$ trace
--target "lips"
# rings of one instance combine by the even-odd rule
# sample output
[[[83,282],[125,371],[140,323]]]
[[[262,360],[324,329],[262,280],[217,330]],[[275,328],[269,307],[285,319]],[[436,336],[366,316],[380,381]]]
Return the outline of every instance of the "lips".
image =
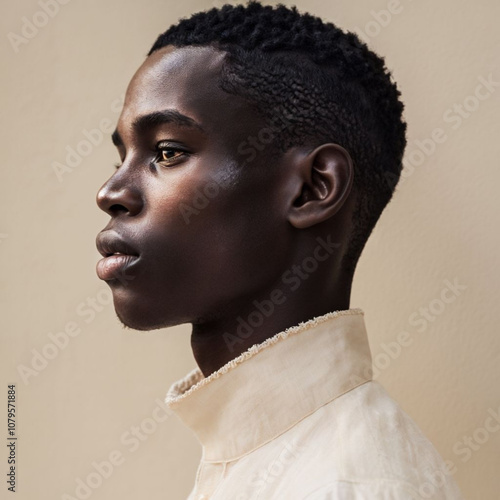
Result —
[[[96,269],[97,274],[100,279],[106,281],[118,280],[122,283],[133,278],[125,273],[126,269],[139,260],[139,254],[130,243],[117,234],[111,231],[103,231],[97,236],[96,245],[99,252],[103,257],[97,264]]]

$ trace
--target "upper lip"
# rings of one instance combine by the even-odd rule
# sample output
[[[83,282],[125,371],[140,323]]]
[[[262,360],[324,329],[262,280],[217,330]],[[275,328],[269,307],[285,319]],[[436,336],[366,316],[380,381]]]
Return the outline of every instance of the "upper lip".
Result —
[[[115,254],[120,254],[138,256],[138,253],[131,244],[118,234],[110,231],[104,231],[99,233],[96,239],[96,245],[99,252],[103,257],[108,257]]]

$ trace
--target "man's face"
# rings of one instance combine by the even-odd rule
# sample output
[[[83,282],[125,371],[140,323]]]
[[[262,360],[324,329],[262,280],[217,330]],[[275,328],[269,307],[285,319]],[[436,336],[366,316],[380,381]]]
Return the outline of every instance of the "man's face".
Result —
[[[107,257],[98,264],[98,274],[112,289],[116,313],[124,324],[136,329],[145,330],[189,322],[194,323],[213,320],[222,315],[235,313],[278,281],[290,240],[290,230],[286,223],[281,189],[284,167],[266,161],[269,146],[263,147],[256,160],[246,164],[247,157],[237,151],[249,136],[256,137],[265,124],[248,103],[219,89],[218,84],[224,53],[208,47],[173,48],[169,46],[149,56],[130,82],[114,138],[122,164],[97,194],[98,206],[112,217],[98,239],[98,248]]]

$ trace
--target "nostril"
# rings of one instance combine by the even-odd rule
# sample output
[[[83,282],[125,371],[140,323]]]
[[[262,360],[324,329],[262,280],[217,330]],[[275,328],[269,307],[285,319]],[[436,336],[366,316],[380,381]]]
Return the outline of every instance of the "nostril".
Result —
[[[113,214],[117,214],[121,212],[124,213],[128,212],[128,209],[124,206],[120,204],[114,204],[109,207],[108,211]]]

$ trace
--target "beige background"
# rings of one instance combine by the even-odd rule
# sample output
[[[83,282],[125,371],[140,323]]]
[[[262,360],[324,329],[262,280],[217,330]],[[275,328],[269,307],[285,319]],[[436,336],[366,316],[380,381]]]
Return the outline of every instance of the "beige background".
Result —
[[[148,334],[124,330],[116,320],[105,285],[96,278],[94,268],[98,256],[93,239],[108,219],[93,202],[97,189],[112,172],[117,157],[108,135],[72,170],[58,180],[53,169],[54,162],[65,163],[66,147],[75,148],[85,137],[82,131],[94,129],[105,119],[115,124],[120,96],[158,34],[182,16],[223,2],[155,0],[70,0],[16,52],[7,34],[21,34],[24,17],[43,25],[40,4],[33,0],[4,3],[0,29],[3,78],[1,129],[2,144],[0,248],[1,272],[2,398],[6,400],[6,383],[18,383],[18,499],[58,499],[75,492],[77,478],[86,479],[94,470],[92,463],[108,460],[111,452],[120,453],[123,460],[92,494],[91,499],[184,499],[190,491],[201,452],[195,439],[174,416],[157,425],[150,417],[169,385],[195,366],[189,345],[189,325]],[[378,225],[362,257],[354,282],[351,306],[364,308],[374,357],[381,368],[378,378],[427,434],[445,459],[453,461],[456,478],[467,499],[497,500],[499,488],[500,432],[483,430],[490,411],[500,411],[499,259],[498,254],[500,163],[499,116],[500,86],[479,102],[472,97],[481,77],[500,82],[498,24],[500,3],[495,1],[297,0],[297,6],[359,33],[386,59],[404,95],[409,132],[406,177]],[[62,331],[72,321],[82,330],[36,375],[23,382],[18,367],[31,365],[34,350],[51,354],[49,334]],[[418,153],[417,141],[429,138],[437,127],[444,131],[431,154]],[[134,452],[126,440],[134,426],[143,426],[151,432]],[[390,357],[383,348],[407,331],[413,343]],[[450,304],[440,301],[446,279],[465,286]],[[452,106],[465,103],[471,111],[459,124]],[[419,322],[420,308],[431,306],[433,321]],[[6,447],[0,455],[2,478],[6,470]],[[474,450],[466,453],[463,439],[470,436]],[[87,301],[95,303],[95,315],[91,318]],[[2,436],[6,427],[5,410],[1,413]],[[394,14],[376,15],[390,7]],[[2,479],[1,494],[8,493]]]

